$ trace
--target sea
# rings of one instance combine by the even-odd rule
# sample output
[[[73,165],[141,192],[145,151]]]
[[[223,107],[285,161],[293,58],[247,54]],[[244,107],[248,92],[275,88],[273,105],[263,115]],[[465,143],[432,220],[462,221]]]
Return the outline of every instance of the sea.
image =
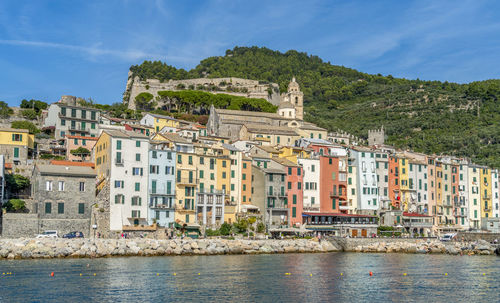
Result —
[[[126,257],[87,259],[56,259],[0,260],[0,302],[7,302],[500,302],[500,256],[464,256],[397,254],[343,253],[247,255],[189,256],[142,257]]]

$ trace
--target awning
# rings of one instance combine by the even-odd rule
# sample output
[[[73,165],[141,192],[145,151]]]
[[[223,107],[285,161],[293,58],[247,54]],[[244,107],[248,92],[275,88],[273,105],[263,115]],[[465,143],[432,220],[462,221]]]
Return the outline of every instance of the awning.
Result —
[[[256,205],[246,204],[242,204],[241,206],[243,210],[259,210],[259,207],[255,206]]]

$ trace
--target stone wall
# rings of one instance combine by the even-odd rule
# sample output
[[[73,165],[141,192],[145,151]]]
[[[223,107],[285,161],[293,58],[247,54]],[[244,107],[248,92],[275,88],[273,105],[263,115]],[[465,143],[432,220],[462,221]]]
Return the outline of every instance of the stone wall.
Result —
[[[7,238],[29,237],[33,237],[47,230],[57,230],[60,237],[65,234],[74,231],[79,231],[83,232],[85,237],[89,237],[89,223],[90,219],[39,219],[37,214],[15,213],[4,213],[2,221],[2,237]]]
[[[463,239],[465,241],[476,241],[480,239],[490,242],[494,241],[495,239],[499,241],[500,243],[500,233],[479,233],[463,232],[459,232],[457,235],[457,239],[459,240]]]
[[[4,213],[2,220],[2,237],[7,238],[29,237],[33,237],[39,233],[38,224],[38,218],[37,214],[11,213]]]
[[[142,239],[46,239],[0,239],[0,258],[18,259],[37,258],[92,257],[133,256],[193,255],[242,254],[300,253],[329,252],[339,251],[338,247],[327,241],[320,241],[300,239],[296,240],[239,240],[205,239],[194,240],[190,238],[170,240]]]
[[[256,80],[237,78],[204,78],[177,80],[170,80],[165,82],[161,82],[156,79],[149,79],[142,81],[137,77],[133,78],[129,71],[129,77],[127,82],[124,100],[125,104],[127,102],[130,109],[135,109],[135,97],[141,93],[146,92],[150,93],[156,98],[158,91],[178,91],[177,85],[183,84],[187,90],[190,85],[194,85],[195,90],[198,85],[215,85],[224,91],[210,91],[210,93],[222,93],[231,95],[242,96],[250,98],[262,98],[275,105],[279,105],[280,101],[279,86],[274,83],[263,84]],[[222,82],[231,83],[233,88],[245,89],[249,92],[237,92],[225,91],[225,87],[220,85]],[[272,88],[272,93],[270,96],[267,88]]]

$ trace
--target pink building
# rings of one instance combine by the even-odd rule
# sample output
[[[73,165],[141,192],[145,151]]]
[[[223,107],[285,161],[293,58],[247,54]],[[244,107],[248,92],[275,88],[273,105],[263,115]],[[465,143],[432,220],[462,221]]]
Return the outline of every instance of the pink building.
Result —
[[[98,139],[97,137],[76,136],[66,135],[66,158],[70,161],[75,161],[82,162],[82,156],[76,155],[71,154],[71,150],[74,150],[82,147],[86,149],[91,152]],[[83,162],[93,162],[92,156],[90,152],[87,156],[83,157]]]

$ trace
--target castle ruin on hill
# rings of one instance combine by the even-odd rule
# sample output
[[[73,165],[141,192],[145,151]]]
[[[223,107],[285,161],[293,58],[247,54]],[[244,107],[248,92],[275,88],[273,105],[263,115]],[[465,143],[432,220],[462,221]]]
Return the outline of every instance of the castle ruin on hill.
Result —
[[[134,77],[129,70],[128,78],[124,95],[123,102],[127,104],[129,109],[135,109],[135,99],[137,95],[146,92],[152,94],[155,99],[158,95],[159,91],[197,90],[210,92],[215,94],[220,93],[251,98],[262,98],[274,105],[279,105],[281,100],[278,84],[265,82],[256,80],[252,80],[233,77],[219,78],[205,78],[174,80],[170,80],[163,82],[157,79],[153,79],[141,80],[138,76]]]

